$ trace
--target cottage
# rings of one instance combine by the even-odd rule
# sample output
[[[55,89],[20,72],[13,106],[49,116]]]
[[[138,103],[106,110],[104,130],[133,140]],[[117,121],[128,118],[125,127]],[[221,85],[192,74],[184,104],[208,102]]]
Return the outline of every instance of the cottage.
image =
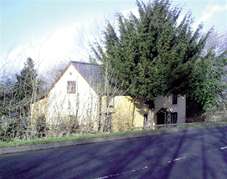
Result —
[[[31,107],[31,113],[32,123],[34,124],[38,117],[42,115],[45,116],[46,124],[49,126],[57,125],[63,122],[67,122],[68,118],[72,118],[77,121],[79,126],[89,126],[90,130],[98,131],[103,123],[103,116],[107,110],[105,109],[106,103],[106,97],[103,93],[102,85],[104,80],[102,73],[102,66],[95,64],[71,61],[59,78],[54,83],[49,91],[47,96],[35,103]],[[166,97],[160,96],[154,99],[154,106],[152,109],[147,105],[134,100],[129,96],[115,96],[110,99],[108,107],[111,119],[110,121],[112,125],[112,131],[126,130],[126,129],[138,127],[139,128],[155,128],[156,124],[175,123],[181,123],[185,122],[186,108],[186,100],[185,96],[173,95]]]

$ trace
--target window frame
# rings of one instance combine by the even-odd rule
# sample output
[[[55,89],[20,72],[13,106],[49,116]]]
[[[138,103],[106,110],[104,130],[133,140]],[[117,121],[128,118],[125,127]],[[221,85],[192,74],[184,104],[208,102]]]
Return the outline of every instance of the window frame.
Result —
[[[74,80],[75,81],[70,80],[72,81],[67,81],[67,94],[76,94],[76,81]]]

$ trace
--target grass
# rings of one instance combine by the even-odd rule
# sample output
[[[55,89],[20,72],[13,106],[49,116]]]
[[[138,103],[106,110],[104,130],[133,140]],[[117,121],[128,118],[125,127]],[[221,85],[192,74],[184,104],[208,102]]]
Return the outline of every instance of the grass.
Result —
[[[24,139],[13,139],[15,140],[4,142],[6,141],[0,141],[0,148],[3,147],[10,147],[26,145],[40,144],[44,144],[60,142],[75,141],[83,141],[91,139],[100,138],[105,138],[107,139],[112,137],[129,136],[133,136],[151,133],[157,133],[157,130],[132,130],[130,131],[119,132],[109,133],[99,133],[89,134],[91,133],[85,134],[87,133],[81,134],[74,134],[66,136],[58,137],[46,137],[42,138]]]
[[[223,121],[221,122],[214,122],[190,123],[174,125],[170,125],[167,127],[161,127],[157,129],[154,130],[150,129],[135,129],[127,131],[122,132],[106,133],[95,133],[93,134],[89,133],[79,134],[75,134],[59,137],[48,137],[42,138],[22,139],[14,139],[11,141],[6,142],[4,141],[0,141],[0,148],[7,147],[11,147],[27,145],[41,144],[45,144],[61,142],[75,141],[85,141],[90,139],[103,138],[107,138],[105,139],[116,137],[125,137],[129,136],[131,137],[140,135],[153,134],[157,134],[174,131],[183,129],[192,128],[205,128],[210,127],[227,126],[227,121]]]

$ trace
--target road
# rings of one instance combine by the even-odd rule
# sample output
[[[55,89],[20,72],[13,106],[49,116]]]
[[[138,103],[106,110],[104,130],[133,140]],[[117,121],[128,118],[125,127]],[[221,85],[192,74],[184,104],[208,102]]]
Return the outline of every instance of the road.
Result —
[[[169,178],[174,179],[223,179],[227,178],[227,127],[219,127],[217,128],[194,129],[168,134],[156,135],[130,139],[82,145],[66,147],[37,151],[20,153],[9,155],[4,155],[0,156],[0,178],[7,179],[14,178],[18,179],[35,178],[41,179],[74,178],[97,178],[101,179],[114,178],[125,178],[129,179],[134,178],[165,179]]]

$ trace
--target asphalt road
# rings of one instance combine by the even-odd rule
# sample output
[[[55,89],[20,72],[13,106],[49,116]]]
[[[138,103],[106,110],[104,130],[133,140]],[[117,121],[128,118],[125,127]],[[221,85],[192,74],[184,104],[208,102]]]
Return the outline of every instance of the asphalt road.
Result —
[[[102,179],[113,178],[125,178],[129,179],[134,178],[165,179],[169,178],[174,179],[227,179],[227,127],[218,127],[220,128],[199,129],[187,130],[171,134],[157,135],[116,141],[82,145],[53,149],[29,152],[19,153],[11,155],[4,155],[0,156],[0,178],[7,179],[14,178],[18,179],[35,178],[39,179],[76,178],[98,178]]]

